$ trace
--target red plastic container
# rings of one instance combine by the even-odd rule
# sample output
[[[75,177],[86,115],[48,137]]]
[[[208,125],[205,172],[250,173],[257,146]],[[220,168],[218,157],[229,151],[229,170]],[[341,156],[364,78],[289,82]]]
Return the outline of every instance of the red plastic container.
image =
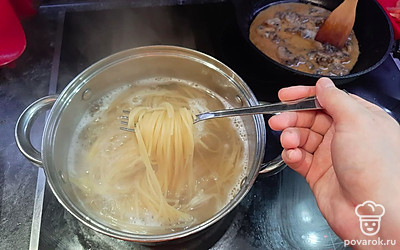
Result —
[[[15,61],[24,51],[26,47],[26,39],[24,31],[19,19],[26,19],[33,16],[37,13],[37,6],[36,1],[32,0],[0,0],[0,67],[6,65],[7,67],[11,67],[15,66]]]
[[[388,15],[393,27],[394,33],[394,39],[399,41],[400,37],[400,0],[377,0],[379,4],[383,7],[384,10],[387,14]]]
[[[22,54],[25,49],[26,45],[26,41],[25,34],[21,25],[15,13],[13,8],[8,0],[0,0],[0,66],[8,64],[12,62],[16,59]]]

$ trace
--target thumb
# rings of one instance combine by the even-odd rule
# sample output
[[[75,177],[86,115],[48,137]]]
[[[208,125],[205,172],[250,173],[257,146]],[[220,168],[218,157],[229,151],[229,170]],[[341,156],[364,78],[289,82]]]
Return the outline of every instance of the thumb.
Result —
[[[354,120],[354,116],[360,111],[360,104],[349,95],[343,91],[337,88],[334,84],[329,78],[323,77],[318,80],[316,84],[316,94],[317,98],[321,105],[332,118],[336,122],[345,122]]]

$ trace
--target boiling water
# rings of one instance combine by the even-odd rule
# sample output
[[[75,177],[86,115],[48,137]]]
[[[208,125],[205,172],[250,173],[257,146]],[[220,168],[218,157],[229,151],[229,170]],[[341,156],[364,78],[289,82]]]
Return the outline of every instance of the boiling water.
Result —
[[[153,98],[161,98],[165,101],[173,101],[172,96],[183,96],[182,104],[190,109],[193,114],[232,107],[221,97],[211,91],[196,84],[173,81],[161,82],[156,79],[148,79],[124,86],[111,92],[91,105],[81,120],[73,137],[68,159],[70,168],[69,173],[69,178],[73,185],[75,193],[84,208],[97,220],[111,227],[134,233],[145,234],[155,234],[172,232],[184,229],[200,223],[211,217],[230,201],[240,191],[240,182],[246,177],[248,170],[248,153],[247,137],[243,122],[239,117],[217,119],[196,123],[194,127],[195,149],[193,160],[194,186],[195,193],[175,197],[170,193],[166,198],[169,204],[178,210],[190,216],[190,220],[165,222],[158,221],[156,215],[145,209],[141,209],[136,201],[140,195],[137,191],[137,171],[126,166],[118,166],[118,158],[131,156],[131,161],[135,161],[140,157],[133,144],[135,134],[120,130],[120,118],[123,109],[130,110],[136,106],[146,105],[146,101],[149,96]],[[121,154],[127,148],[132,155]],[[221,163],[225,164],[228,169],[221,169]],[[207,145],[207,150],[201,147],[200,143]],[[154,171],[157,172],[157,166],[153,166]],[[232,159],[234,153],[239,155]],[[97,154],[94,160],[93,154]]]

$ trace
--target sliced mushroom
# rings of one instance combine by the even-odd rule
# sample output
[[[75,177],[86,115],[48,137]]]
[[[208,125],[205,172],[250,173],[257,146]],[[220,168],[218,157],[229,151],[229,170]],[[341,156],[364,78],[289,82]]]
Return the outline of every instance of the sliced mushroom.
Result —
[[[339,51],[340,50],[336,47],[330,44],[326,43],[324,43],[323,46],[323,52],[324,52],[328,54],[332,55]]]
[[[317,32],[316,32],[312,30],[306,29],[305,29],[301,31],[301,36],[306,39],[310,39],[314,40]]]
[[[309,14],[312,15],[319,15],[325,13],[326,11],[325,9],[318,7],[311,7],[309,10]]]
[[[274,16],[274,17],[279,19],[282,20],[283,20],[286,14],[286,12],[276,12]]]
[[[272,41],[276,43],[277,44],[279,44],[280,40],[280,36],[279,38],[278,34],[274,33],[271,33],[270,37]]]
[[[271,33],[276,31],[276,29],[272,27],[266,27],[265,26],[264,31],[267,32]]]
[[[275,28],[271,27],[267,27],[263,25],[259,25],[257,28],[257,33],[262,36],[265,36],[267,39],[270,35],[270,34],[275,32],[276,31]]]
[[[343,48],[345,52],[346,51],[347,53],[351,53],[353,49],[353,42],[350,40],[346,41],[346,42]]]
[[[288,49],[286,47],[280,46],[279,48],[278,46],[277,55],[278,57],[281,61],[283,63],[290,66],[293,65],[297,64],[298,60],[298,58]]]
[[[306,58],[303,56],[299,56],[298,59],[298,64],[302,64],[306,63]]]
[[[307,55],[310,60],[313,60],[315,56],[317,53],[317,51],[316,50],[312,50],[308,52]]]
[[[349,73],[348,69],[346,69],[344,65],[340,63],[332,63],[334,64],[330,65],[330,73],[336,76],[342,76]]]
[[[311,70],[315,68],[315,65],[312,63],[308,61],[307,63],[306,61],[306,66],[309,67],[307,68]]]
[[[327,54],[322,52],[318,52],[315,56],[315,60],[317,64],[323,67],[327,67],[333,62],[333,58],[332,58]]]
[[[317,27],[319,27],[325,22],[326,18],[327,17],[317,16],[316,17],[312,17],[311,20],[315,25]]]
[[[302,23],[300,16],[297,13],[293,12],[287,12],[284,18],[285,18],[286,21],[295,26],[300,26]]]
[[[283,31],[295,34],[302,35],[302,32],[307,29],[303,26],[294,26],[296,27],[287,28]]]
[[[267,24],[267,25],[275,27],[278,30],[280,30],[281,26],[281,19],[280,19],[276,17],[275,18],[269,19],[264,22]]]
[[[336,52],[334,57],[341,63],[348,62],[350,61],[350,54],[344,51],[340,51]]]
[[[323,70],[319,68],[315,70],[314,73],[314,74],[321,75],[323,72]]]

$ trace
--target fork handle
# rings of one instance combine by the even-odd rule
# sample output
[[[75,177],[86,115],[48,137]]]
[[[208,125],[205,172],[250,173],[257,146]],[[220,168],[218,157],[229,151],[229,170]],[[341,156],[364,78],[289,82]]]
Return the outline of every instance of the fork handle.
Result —
[[[258,114],[274,114],[287,111],[297,111],[314,110],[318,110],[323,109],[315,96],[311,96],[313,97],[309,97],[293,101],[276,103],[270,104],[258,105],[256,106],[239,108],[222,110],[209,112],[204,113],[197,116],[198,121],[210,119],[215,118],[235,116],[240,116]]]

